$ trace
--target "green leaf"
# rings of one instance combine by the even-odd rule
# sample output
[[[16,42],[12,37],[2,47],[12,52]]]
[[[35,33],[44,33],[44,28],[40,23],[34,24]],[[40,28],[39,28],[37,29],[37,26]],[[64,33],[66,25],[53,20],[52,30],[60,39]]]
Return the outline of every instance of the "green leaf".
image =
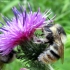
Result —
[[[70,0],[65,0],[64,3],[64,5],[62,11],[63,12],[67,10],[69,5],[70,5]]]
[[[66,12],[61,14],[57,17],[55,18],[55,22],[56,21],[62,18],[68,14],[70,13],[70,10],[66,11]]]
[[[13,7],[13,6],[18,4],[19,2],[19,0],[14,0],[12,1],[5,6],[2,11],[2,13],[5,13],[6,12]]]
[[[60,61],[56,62],[54,65],[55,70],[70,70],[70,49],[65,49],[65,54],[64,63],[62,65]]]

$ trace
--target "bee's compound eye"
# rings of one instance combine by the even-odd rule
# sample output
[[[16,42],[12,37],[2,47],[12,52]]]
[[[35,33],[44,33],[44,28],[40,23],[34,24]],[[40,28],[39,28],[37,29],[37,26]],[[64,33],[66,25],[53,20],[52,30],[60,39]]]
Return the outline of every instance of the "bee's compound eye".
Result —
[[[52,33],[52,31],[48,28],[45,26],[44,25],[44,30],[47,32]]]
[[[55,24],[50,23],[44,27],[49,28],[53,26]]]
[[[55,24],[55,25],[57,29],[59,34],[61,34],[66,35],[66,34],[62,26],[58,24]]]
[[[54,39],[52,33],[49,33],[46,37],[49,41],[53,42]]]

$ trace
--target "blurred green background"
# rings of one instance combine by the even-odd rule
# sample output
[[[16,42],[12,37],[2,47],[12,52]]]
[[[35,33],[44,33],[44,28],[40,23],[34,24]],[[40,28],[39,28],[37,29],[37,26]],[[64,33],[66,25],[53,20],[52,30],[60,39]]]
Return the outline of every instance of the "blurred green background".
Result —
[[[41,12],[43,12],[47,9],[51,9],[54,14],[56,14],[55,22],[61,24],[66,32],[67,36],[67,41],[65,45],[64,59],[64,63],[62,65],[60,61],[57,61],[57,62],[53,64],[54,69],[57,70],[70,70],[70,0],[0,0],[0,21],[4,22],[1,16],[2,13],[3,15],[8,17],[11,18],[13,17],[13,12],[12,14],[11,8],[15,6],[18,8],[18,5],[19,3],[26,7],[27,7],[27,2],[29,2],[32,7],[33,12],[34,11],[38,11],[37,10],[39,6],[41,10]],[[6,65],[6,66],[5,70],[20,70],[20,68],[21,68],[25,65],[24,62],[17,60],[16,60],[11,63]]]

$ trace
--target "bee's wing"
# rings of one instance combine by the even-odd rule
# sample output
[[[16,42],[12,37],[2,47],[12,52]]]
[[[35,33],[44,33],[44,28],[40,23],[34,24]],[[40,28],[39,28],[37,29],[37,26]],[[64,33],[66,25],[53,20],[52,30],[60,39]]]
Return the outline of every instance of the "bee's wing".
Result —
[[[62,43],[58,50],[61,60],[62,64],[64,61],[64,45]]]
[[[64,60],[64,45],[62,45],[61,48],[61,61],[63,64]]]
[[[55,41],[58,43],[59,47],[58,48],[58,52],[60,56],[62,64],[64,61],[64,44],[63,44],[60,36],[58,35],[60,34],[56,34],[57,36],[55,37],[59,38]]]

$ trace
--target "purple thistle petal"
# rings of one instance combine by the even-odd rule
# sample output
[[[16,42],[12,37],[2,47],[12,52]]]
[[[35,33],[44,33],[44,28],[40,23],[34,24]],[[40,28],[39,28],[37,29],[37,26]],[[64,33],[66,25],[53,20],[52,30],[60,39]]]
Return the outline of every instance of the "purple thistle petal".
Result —
[[[32,9],[29,3],[28,2],[28,7],[30,11],[31,13],[32,11]]]
[[[24,68],[19,69],[22,70],[28,70],[30,69]]]
[[[0,30],[7,31],[9,30],[3,29],[5,28],[0,27]]]
[[[15,16],[16,20],[17,24],[18,22],[18,16],[19,12],[17,11],[16,7],[13,7],[12,10]]]
[[[0,23],[3,27],[4,25],[1,21]]]
[[[23,27],[24,25],[26,20],[26,16],[27,16],[26,10],[24,10],[24,14],[23,21]]]
[[[21,5],[19,4],[20,11],[22,15],[23,19],[22,18],[23,22],[23,27],[24,25],[24,23],[25,19],[24,21],[23,9]]]
[[[9,24],[10,26],[9,22],[10,24],[10,20],[6,17],[5,18],[2,14],[2,17],[8,26]]]
[[[40,8],[38,8],[38,10],[36,14],[37,17],[38,13],[40,13]]]
[[[20,10],[23,17],[23,26],[24,26],[26,18],[26,10],[24,8],[24,14],[23,12],[23,8],[19,3]]]
[[[23,14],[23,8],[19,3],[20,12]]]
[[[26,20],[27,13],[25,9],[24,13],[25,17],[23,18]]]

